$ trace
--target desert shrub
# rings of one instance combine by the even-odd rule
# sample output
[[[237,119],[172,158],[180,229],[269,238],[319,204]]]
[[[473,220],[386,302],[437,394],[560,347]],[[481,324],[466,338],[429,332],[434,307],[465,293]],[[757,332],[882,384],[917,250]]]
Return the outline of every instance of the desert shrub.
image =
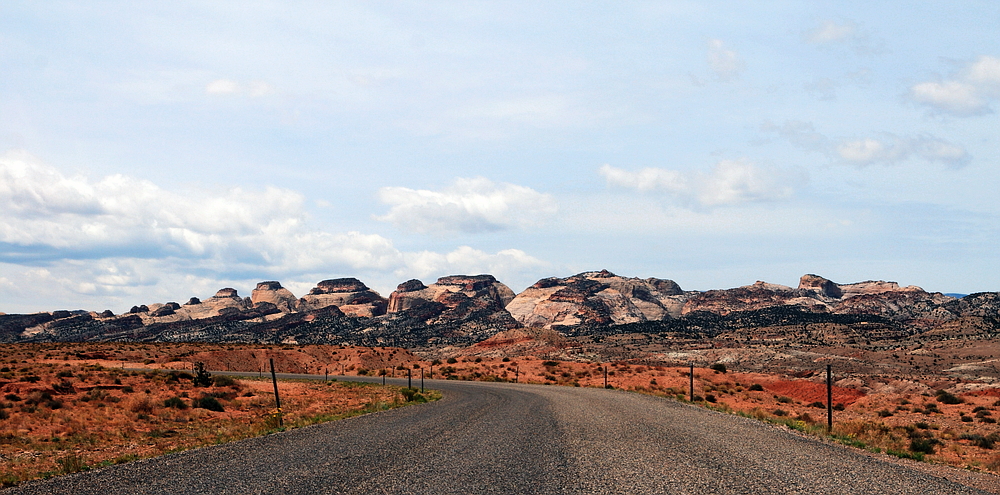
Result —
[[[930,431],[920,430],[912,426],[908,426],[904,428],[910,440],[909,450],[914,453],[931,454],[935,452],[934,446],[941,443]]]
[[[505,357],[500,361],[505,362],[509,362],[510,360],[510,358],[509,357]],[[440,362],[436,363],[439,364],[440,364]]]
[[[915,428],[922,429],[927,429],[931,426],[926,422],[920,421],[922,422],[918,422],[913,425]]]
[[[41,380],[42,379],[38,376],[33,375],[29,375],[21,378],[20,381],[24,382],[35,383]]]
[[[38,405],[50,400],[52,400],[52,395],[47,392],[35,391],[30,394],[25,401],[25,405]]]
[[[950,393],[943,390],[938,390],[936,393],[936,397],[937,401],[942,403],[951,405],[963,403],[964,401],[963,399]]]
[[[427,402],[426,398],[421,394],[417,388],[404,388],[399,391],[403,396],[406,402]]]
[[[22,398],[16,394],[12,393],[9,393],[4,396],[6,400],[11,401],[17,402],[22,400]]]
[[[797,418],[800,421],[811,424],[815,423],[814,417],[813,419],[810,414],[806,412],[802,412],[804,413],[799,414]]]
[[[793,402],[794,401],[790,398],[785,396],[780,396],[776,398],[777,402],[785,404]]]
[[[182,410],[188,408],[187,404],[184,400],[177,396],[166,399],[163,403],[164,407],[168,407]]]
[[[154,408],[153,404],[148,397],[141,397],[132,401],[129,408],[132,412],[142,414],[148,414],[152,413]]]
[[[824,408],[826,407],[824,403],[822,402],[816,401],[814,402],[813,402],[808,405],[809,407],[818,408]]]
[[[976,417],[981,418],[992,415],[990,411],[983,408],[976,408],[980,410],[973,409],[973,413],[974,412]]]
[[[877,415],[880,417],[884,418],[893,416],[892,412],[886,409],[883,409],[879,411],[878,410]]]
[[[0,409],[0,420],[4,420],[9,419],[9,413],[4,409]]]
[[[75,390],[72,384],[65,380],[61,380],[61,381],[52,385],[52,390],[58,394],[66,394],[73,393]]]
[[[476,360],[475,358],[474,362],[479,363],[483,362],[481,357],[476,357]],[[416,368],[416,365],[415,366]]]
[[[982,411],[989,411],[989,409],[983,406],[975,406],[977,407],[973,408],[972,412],[975,413]]]
[[[445,361],[449,364],[454,364],[458,362],[456,358],[452,357],[450,357]]]
[[[845,406],[845,405],[841,403],[837,403],[839,404],[834,405],[833,409],[837,411],[844,411],[846,407]]]
[[[788,415],[788,412],[782,409],[775,409],[772,413],[774,416],[783,417]]]
[[[122,392],[127,394],[134,393],[134,388],[131,386],[124,386],[121,390]]]
[[[960,420],[963,422],[973,422],[974,420],[974,418],[967,416],[964,413],[960,415]]]
[[[748,389],[750,391],[764,391],[762,385],[755,383],[751,385],[750,385]]]
[[[996,420],[990,417],[983,417],[978,420],[982,423],[992,424],[996,424]]]
[[[238,382],[232,377],[227,375],[217,375],[213,377],[214,386],[221,387],[234,387],[238,386]]]
[[[717,399],[715,395],[711,394],[706,394],[705,399],[708,402],[712,403],[716,403],[717,401]]]
[[[205,409],[211,411],[220,412],[224,412],[224,408],[222,404],[216,398],[209,395],[207,395],[195,400],[194,401],[192,407]]]
[[[986,449],[993,449],[998,438],[995,433],[988,436],[984,436],[980,434],[972,433],[963,433],[958,438],[962,440],[968,440],[975,446]]]
[[[715,363],[710,366],[710,369],[719,373],[727,373],[727,367],[722,363]]]
[[[85,459],[75,455],[71,455],[59,460],[60,467],[60,472],[63,474],[69,474],[85,470],[89,467],[85,464]]]
[[[74,376],[74,372],[67,370],[62,370],[64,371],[59,371],[56,375],[56,377],[61,378],[70,378]]]
[[[364,368],[360,368],[359,370],[358,368],[357,375],[360,376],[366,376],[369,374],[369,370]]]
[[[197,387],[208,387],[212,385],[213,381],[211,373],[205,369],[205,366],[203,362],[197,362],[194,367],[195,371],[195,374],[193,378],[193,384]]]
[[[560,363],[556,361],[550,361],[552,360],[548,361],[544,361],[543,360],[542,365],[548,367],[554,367],[559,365]]]
[[[84,402],[95,401],[101,401],[107,398],[109,394],[104,390],[95,388],[90,390],[79,399]]]

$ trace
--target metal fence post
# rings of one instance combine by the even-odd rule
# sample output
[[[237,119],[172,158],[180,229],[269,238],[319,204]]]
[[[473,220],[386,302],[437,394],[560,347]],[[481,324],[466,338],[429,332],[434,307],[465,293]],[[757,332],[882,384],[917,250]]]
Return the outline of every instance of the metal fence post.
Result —
[[[827,410],[828,414],[827,421],[827,432],[829,435],[832,431],[833,421],[832,388],[832,365],[828,363],[826,367],[827,377]]]

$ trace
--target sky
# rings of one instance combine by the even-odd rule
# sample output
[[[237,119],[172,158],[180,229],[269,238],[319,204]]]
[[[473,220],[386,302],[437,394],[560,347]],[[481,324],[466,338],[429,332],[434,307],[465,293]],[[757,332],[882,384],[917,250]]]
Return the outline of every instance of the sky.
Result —
[[[764,281],[795,286],[801,274],[816,273],[839,283],[886,279],[932,291],[966,293],[1000,290],[1000,125],[1000,5],[995,2],[778,2],[24,2],[0,1],[0,312],[15,313],[69,309],[127,311],[132,305],[210,297],[224,286],[248,295],[258,281],[277,280],[299,297],[325,278],[356,277],[384,295],[411,277],[429,283],[445,275],[489,273],[519,292],[539,279],[605,268],[623,276],[673,279],[685,290],[728,288]]]

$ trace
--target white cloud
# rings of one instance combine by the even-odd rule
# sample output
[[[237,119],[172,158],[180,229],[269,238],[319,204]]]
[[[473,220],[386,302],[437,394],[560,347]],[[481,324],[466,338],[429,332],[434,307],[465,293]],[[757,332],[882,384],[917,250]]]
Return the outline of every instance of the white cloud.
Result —
[[[984,55],[955,74],[950,79],[917,83],[910,88],[909,97],[917,102],[928,106],[938,111],[958,116],[971,116],[992,113],[991,103],[1000,96],[1000,58]]]
[[[459,178],[450,186],[440,191],[418,190],[402,187],[384,187],[378,192],[381,202],[392,205],[388,214],[375,218],[381,221],[390,222],[406,230],[422,233],[464,232],[471,233],[503,230],[510,228],[524,228],[538,225],[557,211],[556,201],[549,195],[537,192],[527,187],[505,183],[494,183],[486,178]]]
[[[384,275],[397,272],[448,273],[466,268],[484,271],[492,267],[513,272],[542,262],[518,250],[504,250],[492,254],[464,247],[447,254],[399,251],[386,237],[358,232],[332,233],[310,229],[302,196],[294,191],[270,187],[260,191],[167,191],[150,182],[117,174],[94,181],[82,176],[68,177],[24,152],[10,152],[0,157],[0,260],[5,277],[45,285],[67,301],[74,295],[98,300],[154,293],[152,287],[167,283],[174,290],[249,278],[300,278],[315,281],[335,273]],[[503,226],[530,223],[530,215],[555,209],[549,197],[517,185],[493,185],[482,178],[456,182],[456,191],[465,191],[466,221],[495,222]],[[1,286],[0,299],[15,296],[13,287]],[[182,297],[175,292],[164,297]]]
[[[247,84],[243,84],[227,79],[218,79],[207,84],[205,88],[205,92],[210,95],[236,95],[245,94],[251,97],[261,97],[274,93],[274,87],[268,83],[263,81],[253,81]]]
[[[877,138],[866,138],[843,141],[837,145],[836,150],[838,156],[849,163],[857,165],[888,164],[894,164],[916,156],[930,162],[942,163],[952,167],[959,167],[965,165],[971,158],[963,147],[947,141],[930,136],[902,137],[886,133]]]
[[[802,39],[807,43],[820,46],[845,45],[851,46],[859,54],[871,54],[880,53],[882,43],[873,39],[871,35],[865,30],[860,28],[854,21],[847,20],[840,22],[829,20],[825,20],[815,27],[802,33]]]
[[[779,200],[790,197],[794,192],[794,186],[803,179],[801,173],[757,166],[744,160],[722,160],[715,165],[711,172],[683,172],[658,168],[647,168],[634,172],[605,165],[598,170],[610,185],[645,191],[663,191],[684,202],[694,203],[707,207]]]
[[[839,24],[828,19],[815,28],[804,33],[804,37],[807,42],[817,44],[834,43],[847,41],[857,36],[858,30],[856,24],[850,21]]]
[[[824,153],[835,159],[854,165],[864,166],[878,164],[892,165],[914,158],[936,163],[941,163],[953,168],[961,167],[968,163],[971,157],[963,146],[930,135],[900,136],[890,133],[881,133],[874,137],[831,139],[815,130],[813,123],[797,121],[788,121],[779,126],[771,122],[765,122],[760,128],[765,131],[777,133],[794,145],[806,150]]]
[[[725,43],[721,40],[713,39],[708,41],[708,63],[710,68],[721,81],[728,81],[737,79],[745,69],[745,64],[737,51],[726,48]]]

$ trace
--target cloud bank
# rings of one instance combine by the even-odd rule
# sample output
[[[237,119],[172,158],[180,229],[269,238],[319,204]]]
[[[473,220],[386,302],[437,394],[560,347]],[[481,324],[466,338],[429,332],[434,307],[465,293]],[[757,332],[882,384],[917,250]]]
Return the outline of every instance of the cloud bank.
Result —
[[[310,282],[337,274],[407,277],[476,272],[511,274],[530,267],[545,266],[544,262],[514,248],[489,253],[463,245],[448,253],[400,251],[384,236],[354,232],[325,232],[310,228],[301,193],[272,187],[254,191],[236,188],[225,191],[170,191],[144,180],[118,174],[95,180],[82,176],[68,176],[24,152],[10,152],[0,157],[0,207],[5,213],[0,219],[0,262],[6,275],[0,286],[6,287],[17,280],[51,284],[71,293],[101,295],[135,291],[137,287],[168,283],[184,287],[217,284],[227,280],[259,279],[263,277],[304,278]],[[504,211],[519,210],[521,201],[543,208],[555,208],[547,197],[523,187],[473,180],[457,182],[456,191],[478,191],[482,196],[464,196],[469,206],[460,216],[473,224],[498,220]],[[514,214],[514,225],[529,221]],[[445,218],[424,219],[431,224]]]
[[[664,192],[681,202],[706,207],[733,205],[744,203],[774,201],[788,198],[794,193],[795,185],[803,179],[800,173],[755,165],[744,160],[722,160],[715,165],[709,173],[680,171],[660,168],[645,168],[638,171],[630,171],[605,164],[598,171],[610,185],[645,192]]]

